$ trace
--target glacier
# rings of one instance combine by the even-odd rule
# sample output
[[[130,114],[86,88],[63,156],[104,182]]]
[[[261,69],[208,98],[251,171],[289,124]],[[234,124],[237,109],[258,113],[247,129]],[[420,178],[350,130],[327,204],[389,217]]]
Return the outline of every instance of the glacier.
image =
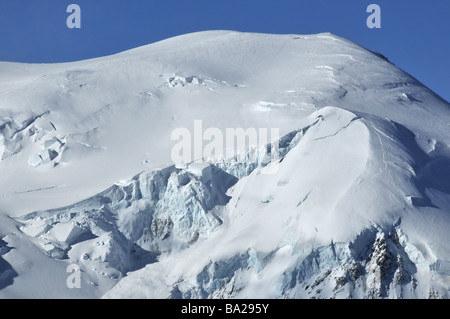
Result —
[[[0,297],[129,298],[394,298],[448,298],[450,289],[450,249],[448,245],[450,216],[450,104],[381,55],[330,33],[311,35],[274,35],[215,30],[180,36],[112,56],[68,63],[42,65],[0,62],[0,208]],[[208,126],[224,130],[231,127],[279,128],[281,138],[260,148],[244,147],[235,158],[214,157],[182,165],[171,162],[171,132],[178,127],[189,128],[200,118]],[[78,264],[83,278],[80,290],[66,287],[67,265]],[[278,156],[264,156],[276,151]]]

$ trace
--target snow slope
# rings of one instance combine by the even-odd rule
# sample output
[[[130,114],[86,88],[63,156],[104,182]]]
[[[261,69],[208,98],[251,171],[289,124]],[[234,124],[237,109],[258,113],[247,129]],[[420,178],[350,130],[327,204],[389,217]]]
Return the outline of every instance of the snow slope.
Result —
[[[108,57],[63,64],[34,64],[0,63],[0,214],[0,297],[130,298],[408,298],[449,297],[450,281],[450,133],[450,104],[380,55],[331,34],[303,35],[250,34],[227,31],[212,31],[184,35]],[[228,128],[280,129],[279,153],[270,162],[254,161],[252,146],[240,149],[241,158],[208,158],[204,164],[173,165],[171,132],[180,127],[194,131],[195,120],[202,120],[203,129],[216,128],[223,133]],[[82,288],[70,289],[65,285],[70,263],[82,269]],[[270,143],[260,151],[277,150]]]

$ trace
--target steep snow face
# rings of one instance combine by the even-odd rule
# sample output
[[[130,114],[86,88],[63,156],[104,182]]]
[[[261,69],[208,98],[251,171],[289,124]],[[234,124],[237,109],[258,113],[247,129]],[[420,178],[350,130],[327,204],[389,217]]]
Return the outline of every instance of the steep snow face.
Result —
[[[208,239],[189,249],[175,255],[159,257],[159,261],[131,274],[104,296],[113,298],[123,296],[159,298],[410,298],[448,297],[447,271],[448,249],[442,238],[448,238],[445,229],[450,221],[447,211],[440,211],[426,195],[436,191],[420,182],[424,179],[438,181],[435,177],[416,173],[428,165],[415,151],[413,135],[403,127],[390,121],[361,118],[347,111],[331,107],[325,107],[308,117],[297,143],[279,160],[255,169],[230,189],[231,201],[227,204],[223,225]],[[136,282],[159,289],[133,291]],[[436,226],[436,214],[445,227]],[[165,281],[153,274],[165,272]],[[434,267],[442,263],[439,271]],[[269,169],[273,174],[264,174]]]
[[[450,254],[448,229],[450,225],[450,105],[385,59],[331,33],[305,36],[252,34],[216,30],[177,37],[108,57],[71,63],[44,65],[0,63],[0,204],[4,222],[0,226],[1,296],[48,297],[54,294],[67,297],[236,298],[408,298],[449,297]],[[280,139],[269,145],[246,145],[235,151],[242,156],[205,158],[205,162],[174,165],[170,154],[174,143],[170,134],[179,127],[195,133],[194,121],[202,120],[203,129],[214,128],[224,133],[227,128],[279,129]],[[83,270],[82,289],[66,288],[66,266],[75,263]],[[23,267],[24,262],[46,267],[49,271],[39,272],[37,266]],[[277,152],[267,161],[253,155]],[[54,282],[31,289],[34,280]]]

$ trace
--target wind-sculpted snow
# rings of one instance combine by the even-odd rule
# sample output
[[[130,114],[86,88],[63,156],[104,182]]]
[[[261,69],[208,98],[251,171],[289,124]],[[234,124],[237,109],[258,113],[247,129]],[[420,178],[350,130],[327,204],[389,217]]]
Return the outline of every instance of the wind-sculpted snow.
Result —
[[[177,37],[104,58],[69,63],[45,65],[0,63],[0,235],[0,297],[21,296],[25,297],[214,298],[449,298],[450,267],[450,139],[450,104],[380,55],[332,34],[298,35],[251,34],[227,31],[211,31]],[[236,156],[203,155],[203,162],[198,158],[174,166],[172,132],[189,132],[192,153],[213,140],[196,131],[196,122],[205,129],[223,133],[229,128],[260,132],[279,131],[276,139],[235,149]],[[67,265],[78,265],[82,270],[81,289],[67,289]]]

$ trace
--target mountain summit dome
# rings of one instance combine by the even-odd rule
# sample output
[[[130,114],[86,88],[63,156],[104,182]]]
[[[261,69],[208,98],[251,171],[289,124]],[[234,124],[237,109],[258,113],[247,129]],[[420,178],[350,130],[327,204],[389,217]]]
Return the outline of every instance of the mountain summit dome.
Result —
[[[180,36],[110,56],[71,63],[43,64],[0,63],[0,214],[0,260],[8,265],[0,279],[0,296],[42,297],[231,298],[406,298],[449,297],[450,243],[450,104],[390,62],[387,58],[332,34],[282,35],[244,33],[232,31],[209,31]],[[239,144],[236,157],[203,156],[215,133],[228,131],[241,132],[279,132],[278,139],[263,145]],[[176,141],[173,132],[201,133],[200,158],[192,155],[192,162],[174,163],[171,155]],[[83,272],[81,289],[66,289],[67,265],[77,264]],[[260,152],[271,153],[264,161],[254,156]]]

